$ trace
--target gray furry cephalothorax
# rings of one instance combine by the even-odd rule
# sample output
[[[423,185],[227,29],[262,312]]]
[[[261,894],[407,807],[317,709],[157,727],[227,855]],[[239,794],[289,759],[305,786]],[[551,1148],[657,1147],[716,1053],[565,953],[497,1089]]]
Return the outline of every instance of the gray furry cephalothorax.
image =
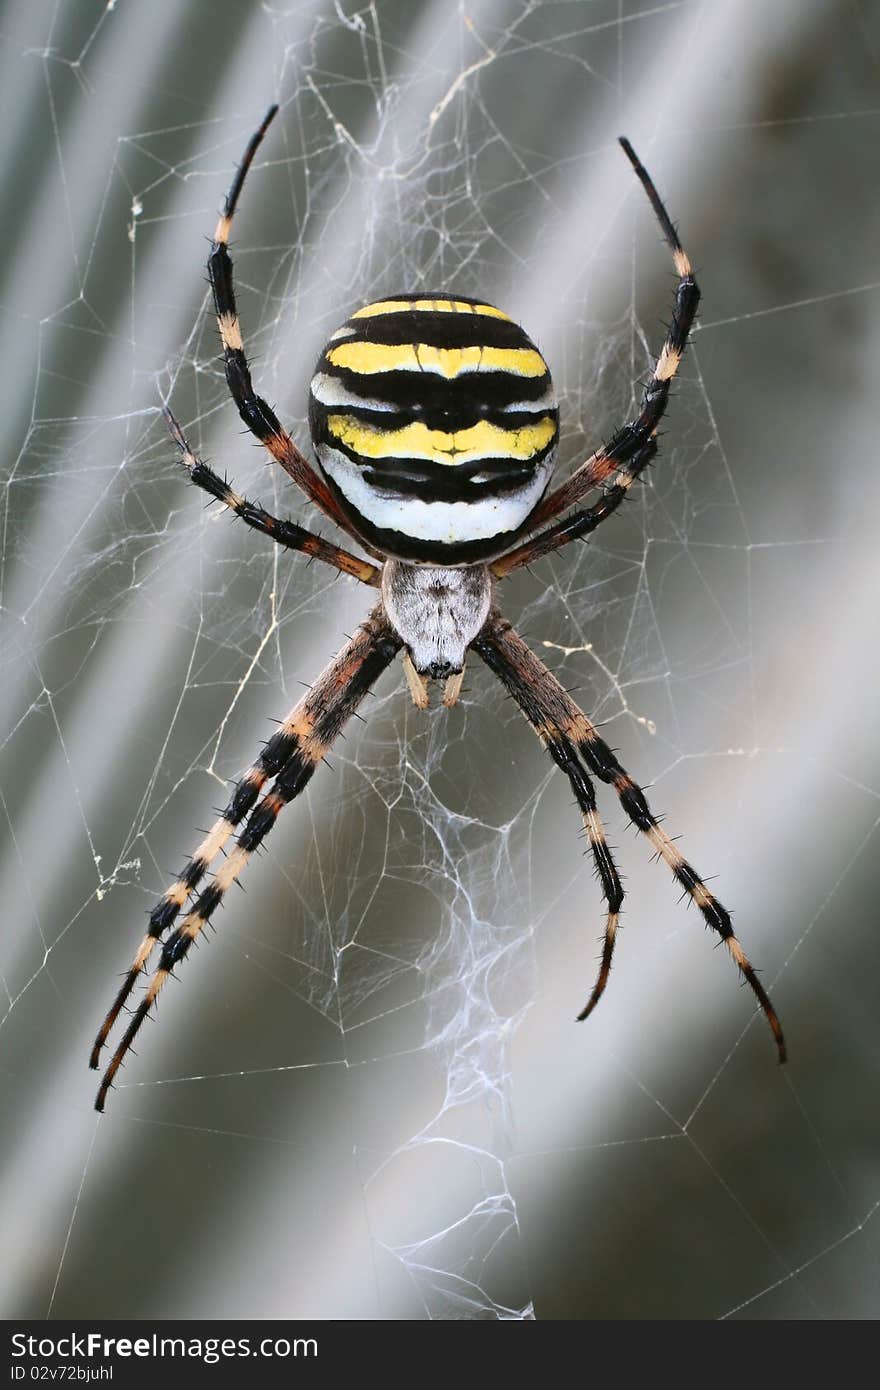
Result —
[[[388,619],[407,647],[417,673],[437,679],[444,679],[463,670],[467,651],[488,618],[491,598],[491,581],[488,567],[480,565],[463,568],[421,566],[389,559],[382,569],[382,595]]]

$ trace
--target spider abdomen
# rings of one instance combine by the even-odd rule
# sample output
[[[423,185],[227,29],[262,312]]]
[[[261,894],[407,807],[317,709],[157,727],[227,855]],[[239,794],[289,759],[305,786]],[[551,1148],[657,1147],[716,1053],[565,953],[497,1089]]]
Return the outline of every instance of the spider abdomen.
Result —
[[[552,471],[558,435],[558,411],[547,362],[522,329],[497,308],[477,300],[423,295],[400,295],[364,306],[331,336],[321,356],[310,389],[309,422],[320,466],[353,528],[375,547],[396,558],[430,564],[457,565],[479,562],[498,554],[524,525],[545,490]]]

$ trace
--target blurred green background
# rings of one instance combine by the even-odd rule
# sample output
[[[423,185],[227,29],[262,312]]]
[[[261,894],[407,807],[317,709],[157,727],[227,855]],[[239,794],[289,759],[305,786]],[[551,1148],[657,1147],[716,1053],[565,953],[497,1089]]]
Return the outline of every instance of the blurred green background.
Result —
[[[864,0],[644,4],[615,0],[243,4],[235,0],[111,4],[9,0],[0,7],[4,235],[0,770],[3,1313],[6,1317],[665,1318],[846,1318],[878,1316],[878,737],[876,367],[879,355],[878,187],[880,15]],[[257,747],[365,612],[370,596],[249,534],[187,487],[157,411],[168,398],[197,446],[247,494],[303,519],[311,510],[252,444],[226,395],[204,280],[206,239],[245,141],[272,99],[282,111],[252,171],[234,233],[240,308],[257,381],[302,442],[308,377],[323,340],[357,303],[398,288],[441,287],[501,303],[544,348],[563,401],[563,473],[632,413],[675,286],[665,248],[614,136],[625,130],[656,178],[700,273],[704,306],[648,486],[590,542],[544,561],[503,588],[504,609],[596,720],[726,904],[784,1019],[792,1061],[781,1071],[751,997],[608,796],[601,802],[630,893],[614,971],[603,1005],[583,1028],[573,1023],[591,985],[602,913],[568,789],[486,669],[470,666],[461,708],[415,712],[396,666],[269,844],[162,1006],[99,1121],[87,1051],[151,907]]]

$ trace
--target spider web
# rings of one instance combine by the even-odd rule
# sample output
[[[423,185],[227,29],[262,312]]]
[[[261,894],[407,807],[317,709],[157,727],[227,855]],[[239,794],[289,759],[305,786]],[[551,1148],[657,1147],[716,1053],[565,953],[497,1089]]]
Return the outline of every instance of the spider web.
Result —
[[[2,699],[4,1154],[5,1316],[426,1318],[877,1316],[876,1025],[877,950],[871,875],[880,811],[871,621],[876,483],[865,363],[875,361],[877,288],[858,142],[876,139],[877,22],[863,5],[640,4],[614,0],[478,0],[466,5],[388,3],[58,5],[42,2],[4,9],[5,170],[16,210],[5,270],[7,431],[2,492]],[[591,985],[602,910],[567,789],[487,670],[472,662],[459,709],[415,712],[395,665],[271,839],[162,1007],[99,1121],[84,1059],[150,909],[238,772],[369,607],[366,590],[266,544],[187,488],[158,413],[167,398],[202,455],[270,509],[321,524],[240,428],[227,394],[200,268],[218,204],[250,132],[274,97],[283,109],[252,171],[234,231],[239,304],[256,382],[302,442],[307,382],[320,345],[356,304],[401,288],[445,288],[502,304],[545,349],[563,405],[562,475],[633,412],[675,283],[648,208],[612,137],[625,129],[657,179],[701,271],[705,309],[669,412],[661,460],[634,500],[585,547],[571,547],[503,586],[504,610],[597,722],[725,901],[784,1018],[793,1061],[782,1073],[752,1001],[612,801],[601,803],[628,887],[626,926],[603,1005],[584,1028],[573,1023]]]

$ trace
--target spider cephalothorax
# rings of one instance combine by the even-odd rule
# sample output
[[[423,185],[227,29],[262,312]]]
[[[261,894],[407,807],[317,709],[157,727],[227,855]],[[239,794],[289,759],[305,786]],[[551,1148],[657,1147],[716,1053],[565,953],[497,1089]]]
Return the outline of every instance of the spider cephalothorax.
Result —
[[[278,727],[181,873],[152,911],[146,935],[94,1043],[92,1067],[158,943],[161,956],[104,1074],[95,1105],[102,1111],[108,1089],[167,978],[186,954],[287,803],[303,790],[334,740],[380,675],[401,651],[409,691],[418,707],[427,707],[430,679],[444,680],[444,705],[457,703],[467,651],[475,651],[505,686],[572,787],[605,899],[606,921],[600,972],[579,1019],[591,1013],[608,979],[624,893],[597,808],[593,778],[613,788],[626,815],[647,839],[728,950],[764,1010],[783,1061],[786,1047],[774,1008],[732,929],[729,914],[661,827],[642,793],[589,719],[493,605],[493,584],[520,567],[589,534],[614,512],[657,451],[657,432],[696,311],[700,293],[687,256],[648,174],[625,138],[620,141],[654,209],[679,277],[671,323],[637,416],[548,494],[558,435],[558,414],[549,371],[535,344],[506,314],[485,301],[445,292],[388,295],[361,308],[328,340],[311,383],[309,420],[322,475],[309,464],[252,383],[236,309],[228,244],[232,220],[247,170],[277,108],[273,106],[249,145],[222,210],[208,264],[230,391],[243,420],[311,501],[373,557],[374,564],[245,499],[193,454],[169,410],[165,415],[192,481],[284,547],[318,558],[380,592],[368,618]],[[602,491],[591,506],[579,505],[596,488]],[[202,884],[222,854],[220,866],[207,886]]]
[[[487,567],[482,565],[458,568],[423,566],[390,559],[383,567],[382,593],[385,610],[392,625],[405,644],[407,654],[418,674],[436,679],[445,679],[463,672],[467,651],[488,618],[491,600],[491,578]]]

